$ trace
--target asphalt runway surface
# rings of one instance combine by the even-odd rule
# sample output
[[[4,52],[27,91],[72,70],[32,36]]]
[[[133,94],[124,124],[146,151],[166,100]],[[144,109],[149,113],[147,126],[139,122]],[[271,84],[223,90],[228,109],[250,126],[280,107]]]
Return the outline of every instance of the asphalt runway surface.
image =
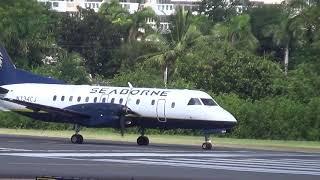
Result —
[[[287,152],[255,150],[217,147],[213,150],[209,151],[202,150],[200,146],[192,146],[151,144],[148,146],[138,146],[134,143],[113,142],[109,141],[88,140],[83,144],[71,144],[67,138],[51,138],[24,136],[0,135],[0,178],[19,178],[30,179],[40,176],[56,176],[68,178],[95,179],[129,179],[127,180],[147,179],[234,179],[238,180],[243,179],[249,180],[253,179],[264,180],[277,179],[286,180],[307,180],[311,179],[320,180],[320,153],[309,153]]]

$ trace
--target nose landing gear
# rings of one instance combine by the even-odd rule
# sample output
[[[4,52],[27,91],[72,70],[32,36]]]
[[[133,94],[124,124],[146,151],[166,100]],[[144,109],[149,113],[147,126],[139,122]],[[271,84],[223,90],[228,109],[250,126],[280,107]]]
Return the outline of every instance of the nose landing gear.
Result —
[[[205,150],[211,150],[213,147],[212,142],[211,144],[210,136],[207,134],[205,134],[205,141],[202,145],[202,149]]]
[[[79,134],[75,134],[71,136],[71,142],[74,144],[82,144],[83,142],[83,136]]]
[[[71,136],[71,142],[74,144],[82,144],[83,142],[83,136],[77,133],[81,132],[80,131],[81,127],[79,125],[75,125],[74,124],[75,134]]]
[[[140,145],[148,145],[149,144],[149,140],[148,137],[145,136],[141,136],[137,138],[137,144]]]
[[[137,139],[137,144],[141,146],[141,145],[145,145],[145,146],[149,145],[149,139],[146,135],[145,137],[145,129],[144,128],[140,128],[139,131],[141,135],[141,137],[140,135]]]

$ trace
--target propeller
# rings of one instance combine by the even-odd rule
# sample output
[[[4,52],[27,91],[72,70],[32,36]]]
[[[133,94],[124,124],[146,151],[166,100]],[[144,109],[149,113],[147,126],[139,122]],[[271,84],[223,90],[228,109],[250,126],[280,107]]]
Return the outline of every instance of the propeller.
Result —
[[[120,132],[122,137],[124,136],[125,124],[125,115],[128,114],[128,113],[130,110],[127,105],[129,100],[130,95],[133,88],[132,84],[129,82],[128,81],[129,89],[130,87],[128,94],[126,98],[126,102],[124,106],[124,108],[121,114],[119,122],[120,124],[119,123],[120,127]]]

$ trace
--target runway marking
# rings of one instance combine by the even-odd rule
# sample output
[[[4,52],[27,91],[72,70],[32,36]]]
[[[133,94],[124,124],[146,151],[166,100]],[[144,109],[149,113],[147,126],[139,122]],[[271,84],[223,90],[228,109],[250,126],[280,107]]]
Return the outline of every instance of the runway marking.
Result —
[[[311,175],[320,176],[320,169],[319,171],[299,170],[277,169],[269,169],[264,166],[258,167],[242,167],[223,165],[224,164],[218,165],[198,164],[195,163],[185,162],[168,161],[164,160],[163,161],[154,159],[134,160],[130,160],[110,159],[98,159],[95,161],[100,161],[118,163],[142,164],[147,165],[163,165],[167,166],[184,167],[201,168],[212,169],[229,170],[238,171],[253,172],[274,173],[286,174],[307,175]]]
[[[33,150],[23,149],[9,148],[0,148],[0,151],[20,151],[29,152]]]
[[[268,165],[266,164],[270,164],[274,165],[279,164],[284,165],[282,164],[290,165],[294,165],[303,163],[306,165],[310,165],[315,166],[320,168],[320,159],[319,161],[313,160],[311,161],[299,159],[294,159],[295,162],[289,161],[288,161],[285,159],[280,159],[282,160],[276,159],[278,160],[268,159],[233,159],[231,160],[234,164],[235,163],[241,162],[240,163],[244,162],[249,164],[253,164],[257,163],[261,164],[262,163]],[[231,161],[229,160],[231,159],[227,159],[215,158],[217,159],[199,160],[200,161],[207,161],[205,162],[211,161],[216,162],[220,162]],[[179,158],[175,158],[173,159],[180,160],[189,160],[191,159]]]
[[[103,150],[81,150],[71,153],[74,150],[35,150],[31,152],[6,152],[0,153],[0,156],[11,156],[24,157],[43,158],[65,160],[87,161],[76,164],[102,165],[100,163],[104,163],[138,164],[147,165],[184,167],[187,168],[200,168],[226,170],[249,172],[272,173],[309,175],[320,176],[320,160],[319,156],[315,154],[281,153],[256,153],[248,151],[218,151],[214,152],[202,151],[173,151],[145,152],[141,151],[139,152],[112,150],[107,151]],[[46,165],[59,165],[72,166],[74,163],[51,163],[48,159]],[[6,151],[25,150],[25,149],[0,148],[0,150]],[[43,165],[43,163],[32,163],[31,161],[30,165]],[[314,159],[301,159],[305,157]],[[14,163],[17,165],[19,164],[24,165],[23,163]],[[91,164],[87,162],[93,162]],[[25,163],[26,166],[29,163]]]
[[[261,167],[272,169],[277,169],[296,170],[303,170],[305,169],[309,171],[320,171],[320,168],[314,169],[316,168],[301,166],[290,167],[281,165],[275,165],[271,166],[269,165],[261,164],[255,163],[257,164],[240,163],[236,163],[232,162],[232,159],[228,159],[227,161],[213,162],[208,162],[200,161],[196,159],[189,159],[188,161],[184,160],[166,159],[167,160],[153,159],[136,159],[138,160],[145,161],[149,161],[164,162],[185,163],[187,162],[191,164],[195,164],[212,165],[218,165],[229,166],[240,167],[259,168],[257,167],[263,168]]]
[[[0,153],[0,155],[15,156],[39,157],[203,157],[207,158],[212,157],[247,157],[274,156],[278,156],[274,154],[269,155],[269,154],[258,155],[230,153],[220,153],[216,154],[210,153],[206,153],[204,152],[200,154],[201,153],[124,153],[116,153],[110,152],[112,153]]]
[[[62,165],[69,166],[100,166],[103,164],[85,164],[81,163],[83,164],[76,163],[72,164],[74,163],[9,163],[7,164],[16,165],[44,165],[59,166],[64,166]]]

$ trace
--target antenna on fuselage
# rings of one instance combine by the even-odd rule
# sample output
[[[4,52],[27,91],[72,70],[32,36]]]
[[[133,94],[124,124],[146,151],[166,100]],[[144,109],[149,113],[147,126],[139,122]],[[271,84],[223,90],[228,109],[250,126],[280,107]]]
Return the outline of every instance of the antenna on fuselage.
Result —
[[[129,82],[128,83],[129,88],[130,88],[128,93],[127,96],[126,100],[125,107],[127,107],[127,105],[131,92],[133,88],[132,84]]]

